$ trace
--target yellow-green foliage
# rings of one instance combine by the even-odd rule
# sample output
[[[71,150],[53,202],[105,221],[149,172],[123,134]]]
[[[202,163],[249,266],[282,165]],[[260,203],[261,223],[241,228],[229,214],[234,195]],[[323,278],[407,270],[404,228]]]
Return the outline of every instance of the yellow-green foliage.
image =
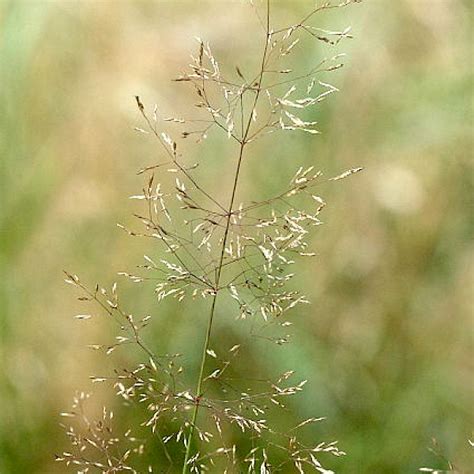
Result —
[[[351,25],[356,40],[343,46],[348,56],[335,84],[342,92],[321,105],[317,118],[320,136],[292,135],[267,157],[272,141],[262,141],[252,150],[252,164],[243,172],[242,189],[246,194],[272,194],[286,179],[277,172],[285,155],[285,168],[315,165],[329,176],[358,165],[367,169],[355,179],[323,188],[328,205],[313,244],[319,255],[300,266],[297,283],[313,304],[301,306],[295,318],[295,343],[284,346],[258,345],[241,354],[242,364],[279,373],[295,368],[308,381],[304,394],[294,399],[288,417],[326,416],[327,420],[307,430],[317,439],[337,439],[348,455],[335,461],[334,470],[343,473],[413,473],[422,465],[447,469],[446,463],[427,449],[435,436],[442,452],[463,473],[472,463],[467,442],[472,430],[472,350],[470,302],[473,282],[472,217],[472,112],[471,7],[464,1],[367,1],[359,8],[324,13],[319,26],[334,29]],[[118,271],[130,270],[149,251],[146,242],[127,238],[114,224],[131,224],[136,205],[125,197],[136,193],[143,181],[132,172],[152,162],[155,150],[133,129],[140,121],[133,94],[179,116],[191,101],[191,92],[168,81],[182,71],[194,36],[206,38],[229,67],[234,62],[244,74],[256,65],[260,45],[249,32],[262,28],[249,6],[236,2],[41,2],[6,0],[0,4],[0,395],[0,473],[64,473],[64,466],[54,462],[54,454],[68,449],[68,442],[58,425],[58,413],[67,407],[76,387],[87,387],[89,374],[107,371],[102,354],[85,349],[88,343],[101,343],[111,330],[108,320],[78,323],[73,318],[80,306],[62,280],[62,269],[73,269],[89,280],[112,284]],[[186,347],[198,359],[202,344],[185,314],[190,306],[161,305],[148,338],[170,353]],[[206,185],[218,195],[221,176],[231,172],[232,162],[223,158],[224,141],[210,136]],[[137,312],[149,313],[157,308],[151,291],[148,296],[129,284],[123,296]],[[276,24],[300,17],[310,2],[274,2]],[[106,391],[99,390],[94,400],[114,408],[117,425],[126,430],[131,415]],[[214,336],[226,346],[231,339],[224,323],[217,324]],[[315,45],[314,58],[327,54],[328,45]],[[118,353],[125,363],[134,353]]]

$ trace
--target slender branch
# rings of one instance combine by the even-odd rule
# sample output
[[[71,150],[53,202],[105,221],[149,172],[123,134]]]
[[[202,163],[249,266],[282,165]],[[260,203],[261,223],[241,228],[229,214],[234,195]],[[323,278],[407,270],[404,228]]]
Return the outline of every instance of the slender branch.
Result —
[[[150,130],[156,138],[160,143],[172,161],[189,181],[205,196],[222,210],[225,211],[225,208],[221,204],[199,185],[196,181],[190,174],[187,169],[180,164],[177,160],[177,158],[174,153],[172,153],[164,142],[162,138],[158,133],[155,128],[152,124],[148,116],[145,112],[145,109],[138,96],[136,96],[137,105],[148,126]]]

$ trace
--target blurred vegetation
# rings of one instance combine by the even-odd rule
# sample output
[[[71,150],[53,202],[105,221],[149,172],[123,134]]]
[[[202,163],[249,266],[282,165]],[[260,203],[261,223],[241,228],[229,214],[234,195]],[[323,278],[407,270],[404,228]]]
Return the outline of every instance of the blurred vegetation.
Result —
[[[314,303],[295,314],[295,342],[283,348],[268,345],[247,351],[245,362],[275,373],[297,367],[299,376],[310,379],[305,394],[294,402],[291,410],[301,416],[326,416],[328,421],[315,427],[312,436],[338,440],[349,456],[331,461],[340,473],[407,473],[425,465],[446,469],[445,463],[427,450],[435,436],[447,457],[463,472],[474,471],[467,441],[472,435],[473,409],[472,354],[472,295],[474,270],[472,200],[472,43],[472,8],[469,1],[375,0],[318,18],[318,26],[334,28],[352,25],[355,38],[342,49],[349,52],[347,66],[331,79],[342,91],[314,113],[324,134],[315,138],[292,135],[278,139],[278,154],[269,139],[255,147],[241,192],[266,194],[300,164],[313,164],[329,175],[360,165],[366,172],[321,191],[329,204],[315,242],[320,257],[301,269],[299,281]],[[154,161],[155,146],[131,129],[140,122],[133,95],[177,115],[190,104],[190,93],[170,82],[184,67],[197,35],[210,41],[223,64],[231,56],[244,71],[259,47],[257,22],[249,6],[239,2],[103,1],[89,2],[4,0],[0,5],[0,266],[1,270],[0,317],[0,473],[50,473],[64,470],[54,462],[54,454],[67,448],[67,440],[57,423],[76,389],[91,389],[87,375],[102,373],[109,362],[84,347],[110,331],[107,321],[81,324],[71,318],[81,308],[70,289],[62,284],[62,268],[77,272],[85,281],[111,283],[117,271],[134,269],[148,245],[116,230],[115,222],[132,223],[133,204],[126,199],[143,185],[135,170]],[[154,312],[155,322],[148,341],[166,350],[188,350],[185,363],[191,365],[200,348],[199,317],[186,315],[186,306],[155,307],[152,294],[123,286],[133,309]],[[189,147],[192,153],[203,153],[216,194],[225,193],[216,177],[225,177],[231,162],[224,156],[221,142],[211,140],[205,148]],[[275,1],[275,22],[305,11],[313,2]],[[303,69],[327,53],[327,48],[315,46]],[[225,340],[228,329],[222,321],[215,331],[216,340]],[[99,392],[99,402],[116,403],[111,392]],[[126,427],[128,411],[116,405],[117,417]]]

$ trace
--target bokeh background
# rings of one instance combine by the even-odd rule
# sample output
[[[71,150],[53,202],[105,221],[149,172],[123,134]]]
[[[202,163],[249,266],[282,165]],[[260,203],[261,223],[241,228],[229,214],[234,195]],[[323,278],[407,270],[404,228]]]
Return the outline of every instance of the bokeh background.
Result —
[[[340,473],[410,473],[423,466],[446,468],[446,463],[427,449],[435,436],[444,454],[463,472],[474,472],[473,458],[468,446],[473,424],[473,378],[472,300],[474,259],[472,243],[472,56],[472,6],[468,0],[368,0],[363,4],[320,16],[312,23],[330,30],[352,25],[355,38],[337,48],[349,53],[345,68],[332,75],[332,82],[342,90],[314,112],[323,134],[314,138],[296,134],[282,135],[257,147],[244,173],[242,192],[265,196],[301,164],[313,164],[328,176],[356,166],[365,166],[365,172],[321,190],[329,204],[313,241],[320,256],[301,267],[299,281],[313,302],[295,313],[295,342],[283,348],[271,346],[262,353],[247,351],[248,362],[278,372],[297,366],[299,375],[310,380],[304,395],[294,400],[291,410],[300,416],[327,416],[327,421],[314,428],[315,439],[338,440],[348,456],[326,463]],[[119,270],[132,270],[144,253],[153,252],[143,240],[131,239],[115,227],[116,222],[131,224],[135,204],[126,198],[140,190],[143,180],[134,172],[157,159],[157,147],[132,129],[141,123],[133,98],[136,94],[170,114],[191,108],[191,92],[169,80],[182,71],[195,47],[195,35],[210,41],[220,62],[232,61],[245,71],[260,47],[258,22],[247,2],[213,1],[0,1],[0,289],[0,473],[65,473],[65,467],[54,462],[54,455],[69,447],[57,414],[67,408],[76,389],[91,390],[88,374],[102,373],[109,362],[85,346],[111,334],[106,319],[87,323],[75,322],[73,315],[84,311],[72,289],[63,283],[62,269],[74,270],[86,281],[110,284]],[[123,285],[134,309],[153,312],[154,322],[147,336],[151,345],[172,350],[189,347],[186,363],[192,366],[199,351],[199,319],[186,317],[186,306],[155,306],[152,291]],[[216,195],[225,193],[224,181],[234,163],[211,143],[207,148],[190,147],[190,162],[204,152],[206,161]],[[300,17],[314,2],[274,1],[275,23]],[[318,43],[299,58],[304,69],[332,51]],[[110,391],[98,392],[97,400],[114,406],[123,424],[126,416]]]

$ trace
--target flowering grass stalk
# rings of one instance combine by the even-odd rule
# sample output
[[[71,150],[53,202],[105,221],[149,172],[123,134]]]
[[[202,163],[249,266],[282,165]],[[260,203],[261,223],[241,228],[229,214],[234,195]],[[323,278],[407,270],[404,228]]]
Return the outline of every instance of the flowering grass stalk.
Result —
[[[127,402],[145,405],[148,415],[141,426],[151,429],[151,439],[157,438],[169,471],[198,472],[279,472],[292,467],[300,472],[330,473],[320,464],[319,453],[342,455],[335,442],[306,445],[297,434],[301,428],[323,418],[310,418],[299,421],[290,431],[280,431],[269,422],[270,407],[284,410],[286,398],[301,392],[306,381],[290,383],[294,371],[283,373],[276,380],[262,379],[244,391],[231,375],[241,344],[234,344],[225,351],[214,349],[212,338],[217,306],[234,300],[237,319],[252,320],[252,334],[280,345],[288,342],[289,312],[298,305],[308,303],[305,296],[286,287],[294,275],[292,268],[300,257],[314,257],[308,242],[312,229],[321,224],[319,215],[326,203],[316,192],[317,186],[326,181],[314,167],[298,168],[286,186],[275,195],[256,200],[237,202],[242,167],[248,156],[248,147],[269,134],[295,132],[318,135],[317,123],[306,118],[309,113],[339,89],[319,77],[342,68],[342,54],[323,59],[306,71],[295,72],[285,66],[286,57],[296,52],[303,35],[332,46],[351,37],[350,28],[339,31],[329,31],[310,25],[321,11],[344,7],[357,1],[327,2],[317,6],[298,22],[280,29],[272,29],[271,1],[266,0],[263,15],[257,12],[264,31],[259,69],[252,75],[236,67],[234,76],[224,75],[209,45],[201,40],[189,70],[175,80],[192,86],[198,99],[196,106],[203,116],[185,120],[175,117],[161,117],[156,106],[151,113],[137,95],[136,102],[146,127],[136,129],[159,142],[164,159],[139,170],[147,178],[142,193],[131,197],[144,203],[144,211],[135,215],[145,229],[139,232],[120,225],[129,235],[145,237],[162,245],[162,259],[145,255],[144,275],[120,273],[135,283],[153,281],[157,302],[172,297],[179,302],[187,298],[210,300],[197,379],[193,390],[185,383],[176,355],[157,354],[144,340],[142,332],[151,320],[149,316],[137,318],[125,310],[118,296],[116,283],[110,291],[97,285],[92,291],[75,275],[67,273],[67,282],[79,288],[83,294],[80,299],[95,302],[118,326],[120,334],[112,344],[93,346],[109,354],[125,344],[137,344],[147,359],[135,368],[116,370],[114,376],[93,376],[93,382],[112,382],[118,395]],[[113,434],[111,411],[105,409],[99,421],[90,422],[83,407],[87,394],[78,394],[73,410],[62,415],[82,420],[86,435],[79,434],[72,426],[65,427],[75,449],[59,456],[57,460],[79,466],[82,473],[94,468],[103,472],[138,471],[136,457],[151,449],[147,440],[139,440],[128,431],[122,436]],[[230,153],[235,153],[235,164],[227,203],[222,202],[200,183],[195,166],[187,164],[177,140],[159,130],[166,121],[182,126],[181,139],[197,138],[200,143],[213,131],[224,133],[228,137]],[[232,442],[234,426],[243,432],[252,444],[248,449]],[[174,188],[168,189],[155,179],[166,174],[176,176]],[[329,180],[341,180],[361,170],[355,167]],[[150,462],[148,472],[161,468]],[[183,449],[167,449],[172,442]],[[122,452],[119,447],[127,444],[132,446]],[[203,410],[209,415],[205,419],[199,416]],[[79,315],[78,319],[88,319],[91,315]]]

